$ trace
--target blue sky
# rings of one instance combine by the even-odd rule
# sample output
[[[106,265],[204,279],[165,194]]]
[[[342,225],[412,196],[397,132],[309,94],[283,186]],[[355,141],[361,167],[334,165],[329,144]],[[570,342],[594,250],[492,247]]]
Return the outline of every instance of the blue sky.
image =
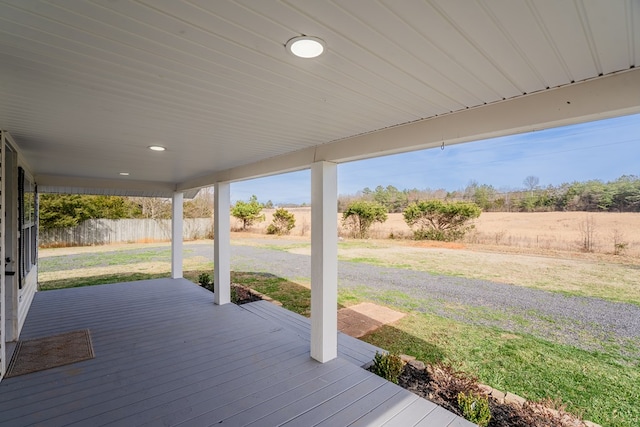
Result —
[[[338,165],[338,190],[341,195],[354,194],[366,187],[393,185],[399,189],[444,189],[450,191],[462,189],[474,180],[481,184],[489,184],[498,189],[512,189],[523,188],[523,180],[530,175],[538,176],[541,186],[556,185],[568,182],[596,179],[606,181],[613,180],[622,175],[640,175],[640,115],[632,115],[582,124],[449,146],[442,150],[438,148],[347,163]],[[310,203],[310,171],[297,172],[231,184],[231,201],[246,200],[254,193],[262,203],[271,200],[276,204],[287,203]]]

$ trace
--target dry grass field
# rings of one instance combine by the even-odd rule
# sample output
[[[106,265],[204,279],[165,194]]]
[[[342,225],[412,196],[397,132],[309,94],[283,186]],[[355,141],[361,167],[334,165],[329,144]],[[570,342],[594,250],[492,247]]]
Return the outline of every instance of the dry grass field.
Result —
[[[476,223],[476,228],[464,241],[454,243],[410,240],[411,233],[399,214],[391,214],[387,222],[375,226],[370,239],[365,241],[347,238],[348,230],[340,228],[339,233],[344,237],[339,246],[339,258],[343,260],[471,278],[480,279],[577,295],[603,298],[612,301],[627,302],[640,305],[640,214],[556,212],[552,213],[483,213]],[[231,233],[234,245],[251,245],[275,248],[301,254],[310,254],[310,208],[290,209],[296,217],[296,226],[289,237],[274,238],[265,234],[265,229],[271,221],[273,210],[265,210],[266,220],[248,231]],[[169,244],[156,242],[151,244],[129,244],[40,250],[39,257],[139,249],[158,246],[163,248],[166,260],[144,259],[134,265],[125,261],[117,273],[132,272],[144,274],[151,272],[170,271]],[[98,264],[79,269],[74,274],[84,277],[114,273],[114,266]],[[585,223],[589,223],[592,231],[593,252],[582,251]],[[211,260],[186,256],[184,266],[186,270],[200,268]],[[38,278],[43,281],[62,278],[68,271],[43,271]],[[623,243],[625,248],[614,255],[614,242]],[[297,283],[308,285],[308,279],[296,278]],[[211,240],[190,243],[211,245]],[[232,226],[239,226],[232,217]]]
[[[567,252],[584,252],[585,238],[589,238],[592,252],[599,254],[612,254],[617,253],[626,257],[640,257],[640,213],[595,213],[573,212],[522,213],[485,212],[475,222],[475,229],[467,235],[463,243],[467,246],[481,245],[501,250],[514,250],[539,254],[558,251]],[[370,235],[372,239],[405,238],[411,237],[411,231],[404,221],[402,214],[390,214],[386,223],[373,225]],[[288,208],[296,217],[296,226],[292,231],[291,236],[310,236],[310,208]],[[250,229],[255,233],[265,233],[265,229],[271,222],[274,209],[264,210],[266,219]],[[338,215],[339,225],[339,235],[348,238],[349,232],[341,223],[341,215]],[[235,218],[231,218],[232,226],[239,227]]]
[[[339,215],[339,233],[343,238],[339,250],[340,259],[430,272],[434,274],[451,275],[479,279],[577,295],[603,298],[607,300],[640,304],[640,280],[637,275],[640,264],[640,213],[551,212],[547,213],[484,213],[475,222],[475,228],[460,242],[415,241],[411,239],[412,233],[400,214],[390,214],[387,221],[372,228],[369,239],[365,241],[348,238],[350,231],[342,226]],[[309,254],[310,208],[297,208],[289,210],[296,216],[296,226],[285,241],[298,240],[301,244],[292,244],[284,249],[293,253]],[[246,232],[233,233],[236,244],[268,246],[275,241],[263,233],[271,220],[273,210],[267,210],[265,221]],[[592,251],[584,251],[584,239],[588,234]]]

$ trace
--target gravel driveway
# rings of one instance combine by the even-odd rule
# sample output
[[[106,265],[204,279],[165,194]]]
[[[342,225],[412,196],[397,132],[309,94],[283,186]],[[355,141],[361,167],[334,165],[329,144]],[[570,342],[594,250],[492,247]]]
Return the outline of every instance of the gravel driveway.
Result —
[[[588,350],[598,350],[611,345],[621,346],[621,354],[635,358],[640,357],[640,307],[632,304],[610,302],[595,298],[579,297],[481,280],[431,274],[427,272],[381,267],[367,264],[341,261],[338,266],[339,288],[365,287],[373,299],[388,300],[390,291],[399,291],[414,298],[412,308],[469,323],[498,327],[509,331],[526,333],[557,342],[569,344]],[[310,279],[310,257],[267,248],[233,245],[231,256],[232,269],[238,271],[268,272],[293,281]],[[188,245],[184,246],[193,254],[212,258],[214,250],[206,245]]]

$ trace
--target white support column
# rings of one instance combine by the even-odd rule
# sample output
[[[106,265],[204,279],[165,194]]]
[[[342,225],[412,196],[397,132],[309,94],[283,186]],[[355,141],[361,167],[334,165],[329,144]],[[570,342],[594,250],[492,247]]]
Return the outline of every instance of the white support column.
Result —
[[[230,302],[230,182],[216,182],[214,189],[214,303],[218,305],[226,304]]]
[[[171,257],[172,261],[171,276],[174,279],[183,278],[183,192],[174,192],[172,200],[172,222]]]
[[[323,363],[331,360],[337,357],[337,164],[323,161],[315,163],[311,166],[311,358]]]

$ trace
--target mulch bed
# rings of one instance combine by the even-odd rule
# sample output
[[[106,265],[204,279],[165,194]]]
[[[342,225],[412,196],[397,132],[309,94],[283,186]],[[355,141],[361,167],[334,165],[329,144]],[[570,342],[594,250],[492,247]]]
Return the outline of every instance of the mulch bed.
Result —
[[[467,374],[457,371],[450,366],[441,364],[435,365],[428,365],[422,370],[407,362],[399,378],[399,385],[406,389],[443,407],[460,416],[464,416],[457,405],[457,397],[460,392],[469,393],[484,394],[476,378],[471,377]],[[491,412],[491,419],[487,427],[585,427],[585,423],[559,408],[554,408],[553,402],[527,402],[523,405],[501,402],[489,396],[489,404]]]
[[[258,294],[254,291],[248,287],[239,284],[233,283],[231,285],[231,302],[235,304],[240,305],[252,302],[263,300],[262,296]],[[202,287],[210,291],[210,292],[214,292],[214,287],[213,283],[209,283],[205,285],[200,284]]]
[[[260,296],[255,294],[251,289],[242,285],[236,284],[231,284],[232,291],[232,302],[239,305],[262,300]]]

